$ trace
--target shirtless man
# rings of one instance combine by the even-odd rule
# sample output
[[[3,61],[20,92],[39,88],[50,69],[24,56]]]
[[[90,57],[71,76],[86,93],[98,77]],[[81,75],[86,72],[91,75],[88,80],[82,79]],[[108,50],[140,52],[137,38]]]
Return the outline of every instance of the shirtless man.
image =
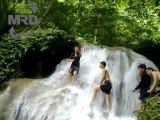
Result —
[[[110,111],[110,93],[112,86],[110,81],[110,77],[108,71],[105,67],[106,67],[106,62],[102,61],[101,63],[100,61],[100,67],[103,71],[103,74],[101,79],[100,84],[94,87],[94,90],[92,98],[92,103],[94,103],[96,98],[97,93],[100,89],[105,95],[106,107],[106,112],[109,113]]]
[[[150,94],[152,94],[156,88],[158,84],[160,81],[160,72],[154,71],[154,69],[150,67],[149,66],[146,70],[147,74],[152,78],[153,78],[153,83],[150,88],[147,92]]]

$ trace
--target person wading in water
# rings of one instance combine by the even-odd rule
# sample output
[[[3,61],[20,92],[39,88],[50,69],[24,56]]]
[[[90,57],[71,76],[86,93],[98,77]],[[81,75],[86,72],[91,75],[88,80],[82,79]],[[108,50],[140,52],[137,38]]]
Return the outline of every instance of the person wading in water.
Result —
[[[102,69],[103,73],[101,80],[99,85],[95,86],[94,89],[91,103],[94,104],[96,97],[98,91],[100,90],[104,93],[105,97],[106,107],[106,111],[104,112],[109,113],[110,111],[110,93],[112,86],[111,82],[110,81],[110,77],[108,71],[105,67],[106,67],[106,63],[107,62],[103,61],[101,62],[100,63],[100,68]]]
[[[76,46],[74,49],[74,53],[72,53],[70,57],[69,62],[73,62],[72,63],[69,70],[69,78],[72,84],[74,85],[75,83],[76,78],[77,78],[80,67],[80,60],[81,56],[82,56],[80,52],[80,48]]]

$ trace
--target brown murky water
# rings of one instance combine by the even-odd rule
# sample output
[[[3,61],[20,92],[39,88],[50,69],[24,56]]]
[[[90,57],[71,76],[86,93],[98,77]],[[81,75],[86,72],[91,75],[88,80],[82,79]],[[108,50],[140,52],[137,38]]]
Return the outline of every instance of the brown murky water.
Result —
[[[8,86],[7,90],[1,91],[0,94],[0,120],[5,120],[5,118],[7,115],[7,111],[8,111],[7,109],[10,104],[13,99],[14,101],[14,98],[18,96],[27,86],[33,82],[33,80],[28,78],[21,78],[17,79],[9,83],[9,88]]]

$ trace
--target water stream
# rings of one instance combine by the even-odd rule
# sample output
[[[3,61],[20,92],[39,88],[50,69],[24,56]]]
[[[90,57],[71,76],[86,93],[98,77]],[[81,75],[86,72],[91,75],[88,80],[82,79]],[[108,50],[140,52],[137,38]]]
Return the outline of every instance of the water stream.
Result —
[[[133,90],[140,80],[138,72],[137,67],[140,63],[144,63],[149,66],[153,67],[154,69],[158,69],[152,62],[143,56],[136,53],[131,50],[124,48],[115,48],[103,47],[91,45],[84,45],[82,49],[81,67],[77,81],[77,85],[75,86],[68,85],[67,77],[70,64],[67,59],[61,61],[56,70],[51,76],[45,79],[39,80],[34,80],[29,82],[32,84],[28,84],[21,88],[24,89],[18,89],[19,92],[12,92],[10,87],[0,95],[0,113],[4,120],[136,120],[134,113],[136,109],[138,100],[138,93],[132,93],[131,91]],[[102,92],[99,92],[97,97],[95,106],[90,106],[90,103],[92,91],[95,84],[99,83],[102,72],[99,67],[99,61],[107,61],[107,68],[109,71],[111,79],[111,83],[113,84],[113,88],[111,92],[111,112],[108,116],[104,112],[105,107],[104,100],[104,96]]]

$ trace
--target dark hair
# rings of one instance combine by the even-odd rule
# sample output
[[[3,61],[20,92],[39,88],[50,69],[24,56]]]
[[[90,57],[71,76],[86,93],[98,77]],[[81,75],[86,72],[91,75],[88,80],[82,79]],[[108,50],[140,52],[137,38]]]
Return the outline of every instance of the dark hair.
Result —
[[[145,69],[146,69],[146,65],[144,64],[140,64],[138,67],[138,68]]]
[[[106,62],[104,61],[100,62],[100,64],[101,64],[105,67],[106,66]]]
[[[152,67],[148,67],[147,70],[150,70],[155,71]]]

